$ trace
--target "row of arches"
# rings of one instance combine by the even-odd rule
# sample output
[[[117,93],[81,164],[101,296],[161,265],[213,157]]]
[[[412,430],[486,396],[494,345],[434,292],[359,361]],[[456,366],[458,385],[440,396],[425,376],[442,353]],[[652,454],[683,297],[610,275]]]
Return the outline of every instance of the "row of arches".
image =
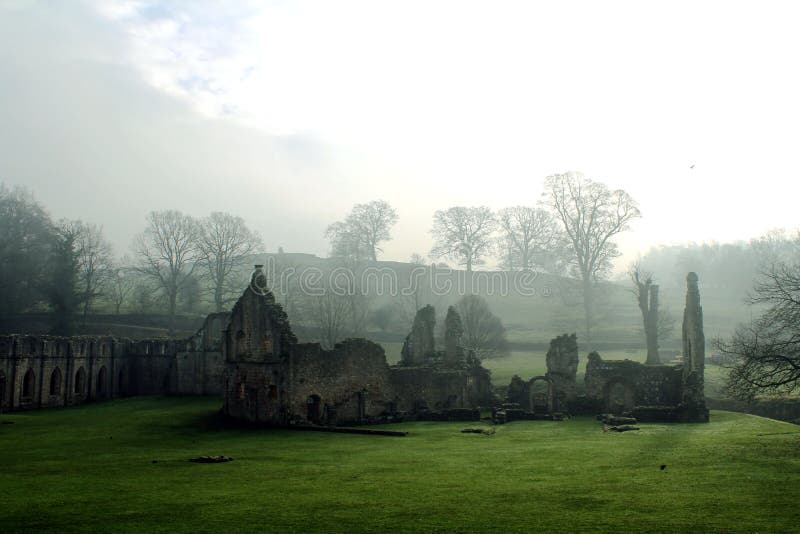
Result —
[[[36,375],[33,369],[28,368],[22,378],[21,401],[30,402],[36,395]],[[111,392],[109,381],[109,374],[106,366],[102,366],[97,373],[95,384],[95,398],[107,398]],[[50,374],[47,391],[50,397],[62,396],[64,384],[63,375],[60,367],[56,367]],[[75,373],[72,385],[72,393],[76,398],[81,398],[87,395],[87,374],[85,369],[82,365]],[[4,372],[0,370],[0,406],[7,403],[6,399],[7,393],[7,378]],[[117,394],[126,395],[126,371],[123,367],[118,373]]]

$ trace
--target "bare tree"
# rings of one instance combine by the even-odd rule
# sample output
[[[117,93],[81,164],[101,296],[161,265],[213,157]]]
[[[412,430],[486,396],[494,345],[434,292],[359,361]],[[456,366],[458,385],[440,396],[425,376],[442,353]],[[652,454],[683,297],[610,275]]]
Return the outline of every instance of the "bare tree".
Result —
[[[355,205],[344,221],[331,224],[326,231],[325,236],[331,240],[332,252],[334,256],[349,258],[357,260],[365,259],[377,262],[377,254],[382,251],[378,244],[391,238],[390,229],[397,222],[398,216],[390,204],[382,200],[376,200],[368,203]]]
[[[647,351],[646,364],[660,364],[658,351],[659,318],[658,299],[658,292],[659,286],[653,283],[654,279],[652,273],[643,270],[639,262],[635,262],[630,268],[628,273],[633,285],[632,291],[637,300],[638,305],[642,315]]]
[[[127,256],[122,259],[122,265],[114,269],[107,282],[108,291],[106,293],[106,297],[114,307],[115,314],[119,315],[123,304],[127,301],[135,286],[134,273],[130,267],[131,261]]]
[[[311,325],[318,331],[322,346],[331,350],[337,342],[342,340],[347,330],[350,318],[351,304],[346,296],[336,294],[329,290],[325,290],[321,296],[308,296],[307,303],[307,310]]]
[[[767,310],[750,324],[738,326],[730,340],[716,340],[715,345],[718,350],[729,357],[732,362],[726,387],[728,393],[736,397],[749,400],[760,394],[792,394],[800,390],[800,265],[795,264],[777,263],[764,270],[756,284],[749,299],[750,303],[768,305]]]
[[[187,283],[194,270],[198,256],[197,237],[197,224],[191,217],[174,210],[150,212],[147,217],[147,227],[143,233],[136,238],[133,249],[139,260],[136,270],[164,292],[168,304],[169,324],[168,334],[174,335],[174,321],[178,294],[182,286]]]
[[[641,215],[635,201],[623,190],[611,190],[603,184],[586,179],[579,172],[548,176],[545,181],[544,204],[551,209],[561,224],[572,248],[572,264],[582,283],[587,345],[592,349],[592,330],[594,307],[594,286],[611,268],[613,259],[619,255],[616,244],[610,239],[628,229],[631,221]]]
[[[435,240],[435,244],[430,254],[435,258],[450,257],[466,267],[468,273],[472,272],[473,266],[482,264],[486,255],[491,254],[493,250],[492,235],[496,227],[496,219],[489,207],[481,206],[479,207],[453,207],[446,210],[436,211],[434,215],[434,224],[431,232]]]
[[[503,209],[499,213],[499,224],[502,231],[501,240],[501,245],[508,253],[505,263],[507,268],[511,270],[520,269],[531,269],[538,263],[544,264],[546,255],[551,254],[559,240],[560,232],[557,222],[551,213],[542,209],[523,206],[516,206]]]
[[[472,351],[479,359],[507,356],[509,352],[509,347],[504,328],[499,318],[492,313],[485,299],[477,295],[469,295],[462,298],[455,307],[461,318],[463,329],[461,340],[462,345],[467,352]]]
[[[225,305],[234,300],[242,288],[238,287],[231,287],[231,273],[236,269],[242,266],[247,256],[254,254],[263,246],[261,238],[257,233],[249,229],[242,218],[220,212],[215,212],[205,218],[201,219],[198,226],[198,258],[210,282],[210,287],[213,292],[214,307],[217,312],[223,311]]]
[[[112,248],[109,242],[104,238],[101,227],[95,225],[85,224],[78,221],[77,226],[76,249],[78,256],[78,281],[80,290],[82,294],[82,320],[85,327],[87,315],[93,302],[101,295],[106,283],[113,274]]]

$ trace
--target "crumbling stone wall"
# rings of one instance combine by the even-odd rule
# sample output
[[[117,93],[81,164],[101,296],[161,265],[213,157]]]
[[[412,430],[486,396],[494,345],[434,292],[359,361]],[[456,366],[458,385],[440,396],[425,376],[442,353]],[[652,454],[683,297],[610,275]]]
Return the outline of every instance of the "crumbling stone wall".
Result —
[[[708,417],[703,388],[705,345],[697,275],[690,272],[687,276],[687,291],[683,325],[683,363],[677,366],[665,365],[646,365],[629,360],[617,361],[604,360],[596,352],[589,355],[585,377],[586,397],[595,410],[618,414],[629,413],[642,420],[652,420],[698,422],[708,422]]]
[[[435,356],[435,343],[434,332],[436,320],[435,319],[435,310],[432,305],[427,305],[416,312],[411,332],[407,336],[401,351],[401,363],[404,365],[421,365]]]
[[[138,341],[100,336],[82,336],[68,337],[14,335],[0,336],[0,409],[8,411],[66,406],[133,395],[206,394],[222,394],[221,323],[227,320],[226,314],[212,314],[198,333],[188,340],[144,340]],[[214,335],[212,327],[218,329]]]

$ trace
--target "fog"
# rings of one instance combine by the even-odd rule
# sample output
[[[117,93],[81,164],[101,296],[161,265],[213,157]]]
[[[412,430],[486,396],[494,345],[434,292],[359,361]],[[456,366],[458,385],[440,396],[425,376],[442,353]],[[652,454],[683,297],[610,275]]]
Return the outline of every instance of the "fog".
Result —
[[[81,219],[102,226],[118,252],[128,251],[149,210],[177,209],[197,217],[214,210],[238,214],[263,235],[265,248],[329,255],[324,232],[329,223],[343,218],[353,204],[387,198],[400,214],[382,257],[403,262],[414,253],[427,254],[433,244],[430,232],[434,211],[452,206],[486,205],[495,210],[514,205],[536,205],[546,176],[573,170],[631,194],[644,214],[618,241],[624,256],[614,267],[618,273],[651,247],[663,244],[746,241],[779,227],[796,228],[793,205],[797,195],[798,75],[791,67],[798,44],[792,4],[671,3],[669,7],[575,2],[546,7],[511,1],[491,10],[477,2],[406,3],[401,7],[369,2],[316,3],[104,2],[47,3],[11,0],[0,5],[0,180],[29,188],[57,218]]]

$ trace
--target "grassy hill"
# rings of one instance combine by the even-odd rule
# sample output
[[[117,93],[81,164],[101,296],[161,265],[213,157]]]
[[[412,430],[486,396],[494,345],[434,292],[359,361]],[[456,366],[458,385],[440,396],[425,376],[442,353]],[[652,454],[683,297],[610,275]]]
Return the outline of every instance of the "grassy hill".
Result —
[[[207,398],[138,398],[65,409],[1,416],[12,424],[0,425],[0,487],[4,487],[0,530],[195,532],[244,531],[566,531],[793,531],[800,522],[800,427],[744,414],[712,412],[712,423],[676,425],[643,424],[639,432],[604,433],[599,423],[586,417],[562,422],[517,422],[498,427],[494,436],[459,433],[464,423],[413,423],[390,425],[411,433],[401,438],[284,431],[231,427],[215,415],[221,401]],[[227,464],[196,464],[186,461],[192,456],[221,453],[236,458]]]

